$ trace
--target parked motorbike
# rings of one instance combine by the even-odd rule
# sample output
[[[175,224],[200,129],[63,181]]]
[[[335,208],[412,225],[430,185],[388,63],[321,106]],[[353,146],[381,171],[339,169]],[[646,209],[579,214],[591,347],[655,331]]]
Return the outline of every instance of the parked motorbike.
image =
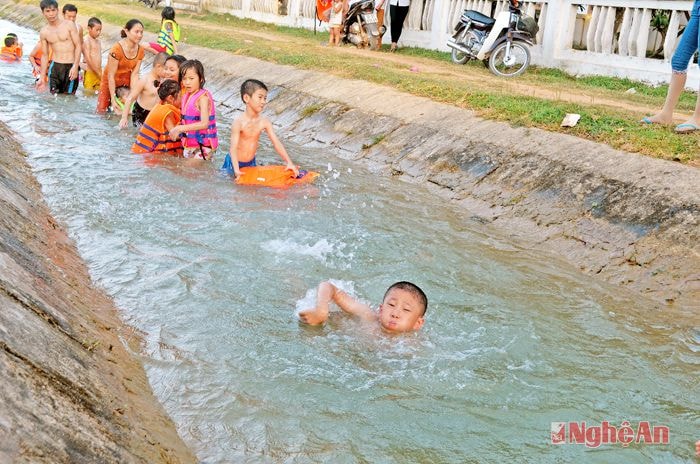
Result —
[[[143,3],[150,8],[156,8],[160,6],[171,6],[171,1],[169,0],[138,0],[142,3]]]
[[[349,4],[348,10],[343,28],[343,41],[346,43],[351,43],[361,48],[369,46],[372,50],[377,49],[379,39],[386,31],[385,25],[379,25],[375,9],[373,0],[352,0]]]
[[[474,10],[465,10],[456,25],[454,34],[447,44],[452,50],[451,56],[454,63],[463,64],[472,59],[483,60],[493,74],[504,77],[513,77],[521,75],[529,66],[531,57],[529,47],[533,45],[538,28],[534,19],[521,13],[520,7],[520,0],[509,0],[508,9],[500,12],[495,19]]]

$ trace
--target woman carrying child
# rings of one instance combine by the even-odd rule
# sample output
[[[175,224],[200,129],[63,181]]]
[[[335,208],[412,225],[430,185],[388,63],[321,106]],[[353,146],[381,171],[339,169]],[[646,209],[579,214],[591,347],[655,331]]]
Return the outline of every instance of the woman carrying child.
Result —
[[[161,101],[152,108],[137,135],[136,140],[131,149],[133,153],[146,153],[163,154],[173,156],[182,156],[182,145],[179,139],[175,141],[171,140],[169,136],[170,131],[180,122],[181,115],[179,106],[180,86],[177,81],[167,79],[160,83],[158,90],[158,95]]]
[[[205,81],[202,63],[197,59],[185,61],[179,68],[179,82],[183,91],[181,103],[182,122],[170,130],[170,136],[173,141],[182,137],[183,151],[183,157],[207,160],[212,159],[218,146],[215,106],[211,93],[203,88]]]
[[[97,104],[97,113],[105,113],[111,105],[115,110],[115,112],[120,113],[112,104],[116,99],[116,89],[121,86],[130,86],[138,80],[140,67],[144,56],[144,50],[139,44],[143,36],[144,28],[142,23],[136,19],[130,19],[121,32],[122,39],[111,48],[101,81]]]

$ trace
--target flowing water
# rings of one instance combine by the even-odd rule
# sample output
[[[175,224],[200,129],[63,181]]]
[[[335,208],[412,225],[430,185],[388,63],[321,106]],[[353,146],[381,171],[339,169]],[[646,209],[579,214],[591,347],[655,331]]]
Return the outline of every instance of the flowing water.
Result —
[[[18,135],[54,215],[66,223],[97,284],[113,296],[125,320],[144,334],[142,358],[155,393],[202,462],[454,463],[471,462],[692,462],[693,442],[700,437],[699,389],[700,331],[690,311],[669,314],[643,299],[590,279],[552,256],[531,252],[416,186],[372,175],[360,164],[347,163],[322,150],[285,143],[297,164],[323,173],[316,185],[282,191],[238,187],[217,172],[223,153],[212,166],[188,167],[176,159],[154,165],[129,153],[134,131],[117,131],[115,121],[94,116],[94,97],[36,95],[27,62],[0,66],[0,117]],[[328,277],[366,302],[378,303],[386,287],[395,280],[411,280],[423,287],[430,299],[426,325],[419,333],[398,337],[386,336],[336,312],[323,328],[301,326],[294,312],[313,303],[313,288]],[[617,426],[624,420],[669,426],[671,445],[551,445],[551,422],[580,422],[597,425],[606,420]],[[27,51],[36,43],[37,33],[0,20],[0,32],[17,31]],[[270,146],[263,144],[260,159],[279,162]],[[227,140],[231,120],[220,118],[220,138]]]

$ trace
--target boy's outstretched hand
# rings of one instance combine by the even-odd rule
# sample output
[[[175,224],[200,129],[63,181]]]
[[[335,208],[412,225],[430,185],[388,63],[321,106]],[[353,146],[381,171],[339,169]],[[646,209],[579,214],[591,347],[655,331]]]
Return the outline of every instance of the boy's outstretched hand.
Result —
[[[293,173],[295,178],[299,176],[299,170],[297,166],[292,163],[287,163],[286,168],[286,170],[291,170]]]
[[[325,322],[328,318],[329,312],[327,307],[325,309],[318,307],[311,308],[298,313],[299,319],[303,322],[310,325],[319,325]]]

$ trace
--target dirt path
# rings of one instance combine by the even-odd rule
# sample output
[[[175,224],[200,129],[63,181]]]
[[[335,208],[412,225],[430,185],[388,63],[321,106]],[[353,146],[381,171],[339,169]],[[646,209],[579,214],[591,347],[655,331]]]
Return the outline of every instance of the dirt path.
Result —
[[[379,66],[390,66],[424,74],[465,81],[479,89],[493,91],[497,89],[504,93],[516,94],[524,96],[583,105],[594,105],[620,109],[641,114],[652,114],[655,108],[639,103],[631,102],[626,98],[615,98],[601,94],[607,93],[602,89],[580,90],[573,91],[563,86],[554,86],[550,83],[539,85],[521,80],[512,80],[500,79],[490,74],[486,68],[482,69],[461,66],[428,58],[405,55],[399,53],[375,52],[350,46],[343,46],[336,48],[328,48],[323,40],[313,41],[305,38],[259,31],[237,27],[227,27],[204,23],[192,16],[179,21],[186,27],[193,27],[214,32],[234,33],[243,37],[263,39],[268,41],[295,45],[307,51],[310,47],[323,53],[332,53],[350,55],[356,57],[366,57]],[[676,118],[680,121],[684,120],[689,114],[677,113]],[[143,13],[143,9],[131,7],[134,15]]]

